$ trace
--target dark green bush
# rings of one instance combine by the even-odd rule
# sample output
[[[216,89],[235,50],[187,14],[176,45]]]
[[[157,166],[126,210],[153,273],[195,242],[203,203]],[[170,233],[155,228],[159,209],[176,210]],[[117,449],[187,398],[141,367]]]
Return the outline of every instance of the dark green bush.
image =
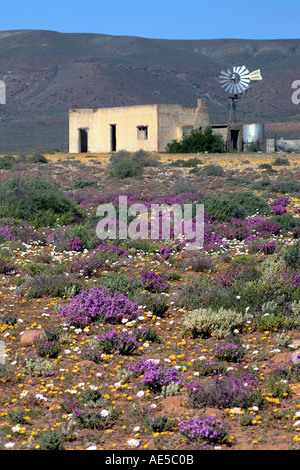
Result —
[[[290,163],[286,156],[282,157],[278,157],[271,163],[275,166],[283,166],[290,165]]]
[[[88,187],[95,187],[97,186],[97,182],[93,181],[78,180],[74,185],[74,189],[80,189]]]
[[[49,430],[43,432],[39,440],[39,448],[40,450],[49,451],[53,451],[62,450],[64,442],[65,439],[63,434],[61,432],[54,430]]]
[[[300,267],[300,252],[299,243],[296,243],[286,248],[283,254],[283,259],[287,265],[295,269],[299,267]]]
[[[181,140],[173,140],[167,144],[166,149],[166,153],[196,153],[203,152],[216,153],[220,153],[224,152],[224,142],[221,136],[213,134],[212,127],[207,127],[204,131],[196,129],[193,129],[190,133],[183,136]]]
[[[222,166],[221,165],[209,164],[205,166],[201,170],[200,174],[204,176],[224,176],[225,174],[225,172]]]
[[[259,191],[264,190],[270,187],[271,185],[270,181],[267,179],[262,179],[264,180],[260,180],[252,184],[251,187],[252,190],[257,190]]]
[[[34,163],[41,163],[45,164],[49,162],[48,161],[47,159],[43,154],[35,153],[31,158],[31,162]]]
[[[14,156],[10,155],[6,155],[0,158],[0,169],[10,169],[16,164],[17,160]]]
[[[188,167],[186,168],[192,167],[196,168],[199,165],[204,163],[199,159],[197,158],[192,158],[190,159],[185,160],[181,159],[178,159],[172,162],[171,165],[171,166],[176,167]]]
[[[271,184],[269,191],[273,193],[281,193],[285,194],[290,193],[291,196],[291,194],[300,192],[300,184],[298,181],[288,178],[286,180],[282,181],[277,181]]]
[[[143,168],[139,163],[133,162],[130,160],[124,160],[119,162],[110,169],[109,174],[110,177],[113,178],[123,179],[128,178],[135,178],[140,179],[143,175]]]
[[[40,274],[35,277],[26,281],[20,286],[19,290],[21,294],[25,295],[30,298],[40,298],[44,296],[60,297],[77,295],[80,292],[81,288],[80,284],[74,280],[67,278],[63,275],[54,275]]]
[[[120,274],[114,273],[109,273],[101,278],[100,284],[110,289],[111,293],[118,292],[128,296],[131,300],[135,294],[140,291],[144,288],[138,278],[132,278],[134,279],[128,277],[124,274],[118,273]]]
[[[283,213],[283,214],[272,216],[270,219],[270,221],[274,222],[278,222],[283,228],[283,229],[287,231],[291,231],[293,228],[297,226],[297,221],[292,215],[292,214]]]
[[[25,220],[36,227],[49,226],[54,226],[58,224],[67,224],[78,221],[84,217],[83,211],[74,203],[59,189],[57,185],[49,183],[40,179],[29,179],[15,178],[1,183],[0,184],[0,218],[11,217]]]
[[[217,221],[225,222],[235,218],[240,218],[244,219],[249,216],[257,214],[262,215],[269,215],[271,212],[270,208],[266,201],[260,197],[250,192],[239,192],[232,194],[232,193],[217,195],[211,197],[204,201],[204,207],[206,212],[214,215]]]
[[[159,163],[157,157],[141,149],[133,153],[123,150],[111,155],[109,164],[108,169],[108,173],[111,178],[125,179],[126,178],[135,178],[140,179],[143,175],[145,167],[153,166],[157,166]]]

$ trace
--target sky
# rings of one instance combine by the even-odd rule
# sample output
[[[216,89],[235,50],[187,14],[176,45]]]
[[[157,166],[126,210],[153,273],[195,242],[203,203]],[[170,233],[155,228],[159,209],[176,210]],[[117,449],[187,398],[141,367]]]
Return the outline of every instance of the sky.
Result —
[[[22,29],[47,30],[70,33],[94,33],[118,36],[137,36],[146,38],[165,39],[213,39],[224,38],[247,39],[300,39],[300,0],[165,0],[53,0],[49,1],[25,0],[10,0],[2,2],[0,26],[0,31]]]

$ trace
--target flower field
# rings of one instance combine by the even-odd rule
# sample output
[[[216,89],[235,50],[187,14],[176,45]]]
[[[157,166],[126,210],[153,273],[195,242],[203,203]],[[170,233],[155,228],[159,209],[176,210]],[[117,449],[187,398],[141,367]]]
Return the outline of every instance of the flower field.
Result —
[[[235,154],[159,155],[139,168],[137,177],[109,173],[110,155],[74,155],[57,153],[34,159],[22,156],[0,157],[0,444],[1,450],[227,450],[299,450],[300,444],[300,155]],[[100,240],[96,233],[98,205],[110,203],[117,207],[119,195],[127,197],[129,204],[204,204],[204,244],[201,250],[188,250],[182,239],[130,239]]]

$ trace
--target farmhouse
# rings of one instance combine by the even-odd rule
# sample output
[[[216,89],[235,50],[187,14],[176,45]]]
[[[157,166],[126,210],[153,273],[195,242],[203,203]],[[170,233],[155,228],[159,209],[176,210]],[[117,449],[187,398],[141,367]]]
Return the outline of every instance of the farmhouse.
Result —
[[[69,114],[69,153],[84,153],[88,152],[103,153],[125,150],[132,152],[142,149],[146,151],[159,152],[165,151],[167,144],[174,139],[181,139],[184,133],[188,133],[193,129],[203,129],[210,125],[208,109],[205,99],[198,99],[196,108],[186,107],[176,104],[158,104],[92,109],[70,109]]]

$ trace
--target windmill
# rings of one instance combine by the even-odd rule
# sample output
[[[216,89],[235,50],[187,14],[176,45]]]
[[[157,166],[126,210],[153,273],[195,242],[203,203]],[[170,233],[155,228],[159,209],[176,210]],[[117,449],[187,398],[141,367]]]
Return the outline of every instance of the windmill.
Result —
[[[236,109],[237,101],[243,94],[249,86],[251,80],[262,80],[260,70],[256,70],[250,73],[248,69],[244,66],[235,66],[231,69],[227,69],[227,71],[221,71],[220,73],[219,80],[222,87],[228,94],[228,98],[231,99],[230,122],[236,123]]]

